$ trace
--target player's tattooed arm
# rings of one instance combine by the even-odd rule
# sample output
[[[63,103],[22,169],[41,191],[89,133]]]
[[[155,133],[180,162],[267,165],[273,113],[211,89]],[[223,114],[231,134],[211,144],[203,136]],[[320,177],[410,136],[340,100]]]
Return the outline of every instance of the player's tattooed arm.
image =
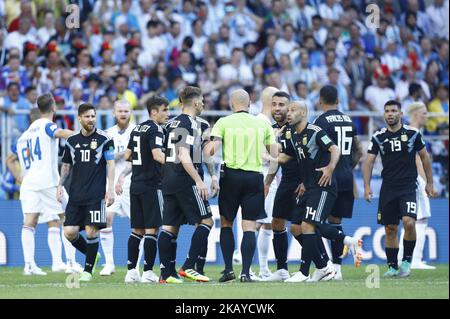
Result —
[[[219,170],[218,169],[218,165],[215,161],[213,157],[212,156],[208,158],[205,158],[206,165],[209,173],[211,177],[211,183],[210,187],[211,191],[211,196],[214,197],[218,194],[219,190],[218,175]]]
[[[426,185],[425,189],[427,194],[430,198],[436,197],[436,191],[434,190],[433,181],[432,167],[429,155],[425,147],[423,147],[418,153],[422,162],[422,166],[426,176]]]
[[[363,154],[363,150],[362,145],[359,139],[355,136],[353,138],[352,160],[351,164],[353,169],[354,168],[355,168],[358,163],[359,163],[361,159]]]
[[[368,154],[363,166],[364,192],[364,197],[366,201],[371,202],[373,194],[371,190],[370,182],[371,180],[373,168],[376,157],[376,155],[369,153]]]
[[[64,193],[64,186],[63,186],[67,179],[70,173],[71,168],[71,164],[66,163],[62,163],[60,175],[60,178],[57,190],[57,200],[60,202],[62,202],[63,197]]]

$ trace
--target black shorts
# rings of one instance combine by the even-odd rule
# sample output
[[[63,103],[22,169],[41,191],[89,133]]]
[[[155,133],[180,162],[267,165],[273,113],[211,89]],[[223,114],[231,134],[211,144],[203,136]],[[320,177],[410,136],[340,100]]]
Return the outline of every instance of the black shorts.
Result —
[[[417,203],[416,190],[409,190],[405,189],[404,191],[400,192],[397,191],[388,187],[382,186],[380,191],[379,206],[378,205],[377,220],[378,224],[385,225],[398,225],[400,220],[404,216],[408,216],[417,219]]]
[[[302,221],[306,221],[319,224],[323,223],[327,219],[331,212],[331,210],[335,204],[336,196],[335,194],[328,191],[323,190],[319,189],[313,189],[315,190],[307,191],[303,194],[298,201],[299,210],[295,210],[293,216],[293,222],[298,223]]]
[[[220,187],[219,200],[218,198],[220,215],[225,217],[229,221],[233,221],[237,214],[239,207],[241,207],[242,219],[254,221],[268,217],[267,216],[264,207],[264,192],[263,175],[260,173],[235,169],[225,168],[223,177],[221,177],[219,183]]]
[[[161,189],[152,189],[140,194],[130,194],[130,220],[131,228],[145,229],[156,228],[160,227],[162,223],[163,203],[163,197]]]
[[[70,197],[65,211],[65,219],[64,226],[78,226],[82,229],[84,229],[86,225],[90,226],[94,226],[99,229],[106,228],[106,222],[105,203],[104,198],[98,201],[93,203],[89,203],[85,205],[80,205],[80,204],[71,202]]]
[[[281,181],[276,192],[273,208],[273,212],[272,217],[292,221],[293,213],[297,207],[296,202],[296,196],[295,191],[299,185],[298,181],[291,182],[287,182]]]
[[[352,215],[354,203],[354,195],[353,190],[348,190],[350,191],[342,191],[338,192],[336,201],[331,211],[331,216],[341,218],[352,218]]]
[[[208,201],[202,199],[195,184],[176,193],[170,194],[164,194],[163,219],[163,225],[178,226],[186,223],[193,224],[199,223],[201,220],[212,217],[211,209]]]

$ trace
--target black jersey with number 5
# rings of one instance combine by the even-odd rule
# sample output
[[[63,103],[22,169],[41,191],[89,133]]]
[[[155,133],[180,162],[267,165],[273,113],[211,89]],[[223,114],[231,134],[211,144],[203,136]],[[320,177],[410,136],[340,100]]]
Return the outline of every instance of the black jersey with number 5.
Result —
[[[380,153],[383,166],[382,174],[383,184],[396,186],[415,187],[417,176],[417,169],[415,160],[417,152],[421,150],[425,147],[425,143],[422,138],[421,134],[417,129],[407,125],[403,125],[398,131],[392,132],[384,128],[374,133],[368,148],[368,153],[376,155]]]
[[[334,144],[323,129],[315,125],[308,123],[304,130],[299,133],[293,130],[292,136],[288,143],[284,153],[292,157],[296,158],[300,165],[302,172],[303,182],[306,189],[309,190],[320,188],[335,193],[337,192],[337,187],[335,177],[333,173],[331,185],[324,187],[320,187],[318,183],[322,175],[322,171],[316,171],[316,169],[324,167],[328,165],[331,158],[331,154],[328,150]]]
[[[178,153],[180,147],[186,148],[189,152],[192,163],[199,174],[202,175],[202,132],[203,122],[193,118],[186,114],[181,114],[170,120],[166,126],[165,153],[165,162],[163,174],[163,190],[164,194],[173,194],[180,190],[195,184],[194,180],[190,177],[184,168],[179,158]]]
[[[162,170],[162,164],[154,160],[152,152],[153,149],[158,148],[163,149],[164,141],[164,137],[163,128],[153,121],[151,119],[136,126],[131,133],[129,142],[127,148],[132,151],[132,171],[130,192],[133,194],[140,194],[152,189],[161,188]]]
[[[338,191],[346,191],[353,190],[353,170],[352,166],[353,138],[356,134],[356,130],[351,118],[335,108],[334,110],[330,110],[322,114],[315,120],[314,124],[322,128],[336,145],[337,145],[340,151],[340,158],[338,163],[334,172],[336,176]]]

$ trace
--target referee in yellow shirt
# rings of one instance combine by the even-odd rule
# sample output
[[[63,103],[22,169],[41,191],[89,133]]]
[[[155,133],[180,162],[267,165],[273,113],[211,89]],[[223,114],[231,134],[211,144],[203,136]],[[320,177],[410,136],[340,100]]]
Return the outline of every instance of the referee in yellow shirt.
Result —
[[[278,149],[272,127],[267,122],[248,113],[250,100],[248,93],[242,89],[234,91],[231,95],[231,101],[233,114],[219,119],[214,126],[211,132],[211,140],[205,147],[205,156],[212,156],[222,146],[222,156],[224,163],[223,173],[221,170],[219,201],[219,209],[221,217],[221,224],[220,243],[225,265],[225,269],[219,282],[233,281],[236,277],[233,271],[232,259],[234,248],[234,238],[232,228],[239,206],[241,207],[242,215],[243,238],[241,245],[242,261],[241,282],[252,282],[249,273],[256,246],[256,220],[267,217],[264,210],[264,190],[262,170],[263,155],[266,150],[271,154],[273,159],[277,158]]]

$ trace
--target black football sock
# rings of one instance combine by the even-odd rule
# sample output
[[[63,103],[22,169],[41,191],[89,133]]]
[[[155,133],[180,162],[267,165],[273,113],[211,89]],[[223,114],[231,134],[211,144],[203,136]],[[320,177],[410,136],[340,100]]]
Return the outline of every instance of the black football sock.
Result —
[[[322,237],[319,230],[317,228],[316,230],[316,235],[318,246],[318,247],[320,254],[325,261],[327,264],[329,260],[329,257],[326,250]]]
[[[340,241],[332,240],[331,243],[332,260],[334,264],[342,264],[342,258],[344,247],[344,243]],[[334,224],[330,223],[330,226],[334,227],[339,231],[343,233],[343,229],[341,224]]]
[[[316,269],[321,269],[325,267],[326,267],[327,263],[321,254],[319,250],[317,236],[315,233],[311,233],[307,234],[303,234],[303,241],[304,245],[303,249],[302,254],[305,253],[305,259],[309,259],[313,261],[316,267]]]
[[[388,266],[395,268],[393,269],[398,269],[398,254],[399,248],[390,248],[386,247],[385,249],[387,260]]]
[[[412,258],[414,249],[416,244],[416,241],[411,241],[403,239],[403,242],[404,252],[402,261],[406,261],[410,263],[411,263]]]
[[[285,229],[282,231],[277,231],[273,230],[273,246],[275,255],[277,262],[277,270],[282,269],[283,269],[287,270],[288,268],[287,258],[288,248],[288,239],[287,230]]]
[[[171,235],[173,236],[172,239],[170,241],[170,270],[170,275],[172,275],[176,277],[178,277],[178,275],[176,269],[176,263],[177,243],[177,236],[173,234]]]
[[[193,269],[196,262],[205,244],[207,244],[208,238],[211,228],[211,227],[205,224],[199,224],[196,228],[191,240],[191,244],[189,252],[185,262],[182,267],[184,270],[189,269]]]
[[[132,232],[129,237],[128,242],[128,260],[127,264],[128,270],[130,270],[136,268],[138,258],[139,254],[139,248],[142,237],[142,236],[139,235]]]
[[[206,260],[207,251],[208,247],[208,243],[206,243],[202,248],[198,257],[196,264],[196,271],[201,274],[204,274],[204,268]]]
[[[84,271],[91,273],[93,268],[95,264],[95,260],[97,255],[99,244],[99,240],[98,236],[93,238],[87,238],[86,243],[86,255],[85,266]]]
[[[233,271],[233,265],[232,261],[233,257],[233,253],[235,248],[235,244],[234,239],[233,232],[231,227],[222,227],[220,233],[220,245],[225,265],[225,270],[226,272]]]
[[[300,269],[299,269],[302,274],[306,276],[308,276],[311,263],[311,259],[309,255],[308,257],[308,253],[305,253],[304,245],[303,240],[303,234],[301,234],[297,236],[294,238],[298,241],[302,248],[301,247],[301,252]]]
[[[157,251],[157,235],[148,234],[144,234],[144,271],[152,270],[154,265],[155,260]]]
[[[323,223],[324,224],[319,224],[315,227],[320,231],[321,236],[327,239],[332,240],[338,241],[343,243],[344,240],[346,235],[335,227],[330,225],[331,224]]]
[[[86,241],[82,235],[78,233],[77,237],[75,240],[71,241],[71,244],[79,251],[85,255],[86,255],[87,249],[87,245]]]
[[[249,273],[252,262],[256,247],[256,239],[255,232],[251,231],[245,231],[243,234],[242,242],[241,242],[242,264],[242,270],[241,275],[249,275]]]
[[[161,265],[161,275],[162,279],[167,279],[171,274],[171,259],[173,254],[171,241],[174,237],[174,235],[166,230],[162,230],[159,235],[157,243],[158,243],[158,247],[159,257]]]

